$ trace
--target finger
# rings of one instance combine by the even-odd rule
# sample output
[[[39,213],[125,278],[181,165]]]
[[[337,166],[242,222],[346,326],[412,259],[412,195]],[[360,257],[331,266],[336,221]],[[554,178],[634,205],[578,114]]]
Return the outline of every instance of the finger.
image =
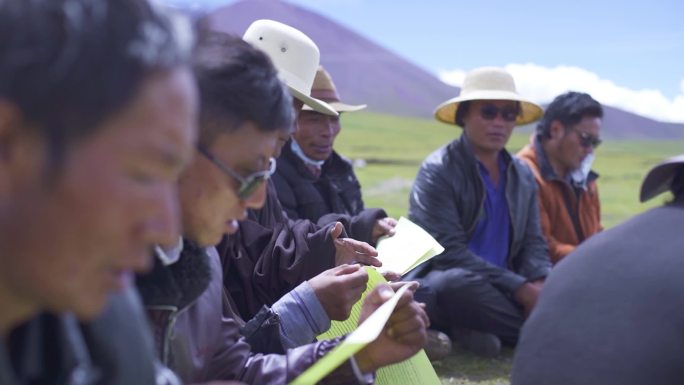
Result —
[[[380,284],[374,288],[367,296],[364,302],[369,304],[378,307],[391,298],[394,294],[391,288],[386,284]]]
[[[341,275],[336,278],[341,286],[341,290],[347,290],[360,289],[365,290],[368,280],[368,274],[365,268],[360,268],[356,271],[348,274]]]
[[[328,271],[332,272],[336,276],[352,274],[360,270],[363,270],[361,266],[358,264],[344,264],[328,270],[326,270],[326,272]]]
[[[357,240],[350,238],[344,238],[348,246],[350,246],[353,250],[355,252],[359,254],[364,254],[373,256],[377,256],[378,254],[376,249],[368,243]]]
[[[330,235],[334,242],[335,241],[336,241],[342,233],[344,229],[344,227],[341,222],[336,222],[330,231]]]
[[[377,257],[365,254],[356,254],[356,262],[371,266],[377,267],[381,267],[382,263]]]
[[[393,271],[385,271],[381,273],[384,279],[385,277],[385,280],[389,281],[392,286],[392,283],[400,280],[401,279],[401,275],[400,274]],[[392,287],[395,291],[399,289],[393,286]]]
[[[406,290],[401,296],[398,301],[396,307],[396,308],[400,308],[409,304],[413,302],[413,292],[410,290]]]
[[[389,329],[392,330],[392,336],[396,338],[396,337],[400,337],[403,335],[410,334],[420,330],[426,328],[426,326],[422,319],[416,315],[416,316],[403,320],[399,322],[394,322],[389,325]]]

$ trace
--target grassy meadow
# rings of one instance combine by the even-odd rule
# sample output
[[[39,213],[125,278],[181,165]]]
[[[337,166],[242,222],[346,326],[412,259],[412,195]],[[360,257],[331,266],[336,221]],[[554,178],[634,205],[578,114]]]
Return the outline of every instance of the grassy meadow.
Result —
[[[355,161],[355,170],[362,184],[364,200],[367,207],[382,207],[395,217],[406,215],[408,207],[408,196],[412,182],[422,161],[428,154],[461,134],[460,128],[425,119],[407,118],[365,113],[349,113],[342,116],[343,128],[334,146],[338,152]],[[597,151],[594,169],[601,175],[598,181],[604,226],[608,228],[648,208],[660,204],[668,198],[664,195],[642,205],[638,200],[639,187],[647,171],[664,158],[684,152],[684,141],[653,142],[615,141],[606,140]],[[529,141],[530,132],[514,132],[508,146],[509,151],[515,153]]]
[[[439,123],[431,120],[380,115],[362,112],[345,114],[342,118],[343,129],[335,144],[337,151],[355,161],[355,170],[362,184],[364,200],[367,207],[383,207],[394,217],[406,215],[408,207],[408,196],[412,182],[422,161],[429,153],[460,135],[460,128]],[[602,207],[603,224],[607,228],[617,224],[634,215],[665,201],[668,197],[664,195],[644,204],[640,203],[638,199],[640,185],[647,171],[664,158],[684,152],[684,141],[653,142],[619,141],[606,140],[597,151],[594,168],[600,175],[598,182]],[[493,359],[481,359],[455,347],[452,355],[434,365],[444,385],[492,385],[507,384],[512,360],[513,350],[505,349],[501,357]],[[514,154],[529,141],[530,131],[514,133],[507,148]]]

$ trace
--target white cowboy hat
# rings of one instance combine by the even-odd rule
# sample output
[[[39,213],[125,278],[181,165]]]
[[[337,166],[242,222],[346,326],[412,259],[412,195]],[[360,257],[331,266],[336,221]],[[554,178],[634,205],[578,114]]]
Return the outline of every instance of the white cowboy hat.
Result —
[[[668,159],[651,169],[646,176],[642,184],[640,194],[640,201],[644,202],[662,193],[671,189],[675,177],[680,167],[684,166],[684,154],[682,154]]]
[[[367,107],[367,105],[350,105],[342,102],[330,75],[321,65],[315,75],[311,93],[311,96],[324,101],[334,108],[337,113],[358,111]],[[304,106],[302,110],[313,110],[308,106]]]
[[[520,102],[522,110],[516,121],[516,126],[533,122],[541,118],[543,114],[543,109],[538,105],[528,100],[523,98],[517,93],[515,83],[513,77],[506,71],[500,68],[492,67],[482,67],[473,70],[466,74],[462,88],[459,96],[448,100],[440,104],[434,112],[435,118],[439,121],[450,124],[456,124],[455,119],[456,112],[460,102],[478,100],[510,100]]]
[[[271,20],[264,19],[253,22],[244,33],[243,39],[268,55],[278,71],[279,76],[289,89],[293,96],[320,113],[336,116],[337,112],[326,103],[310,96],[315,73],[319,65],[320,53],[318,47],[310,38],[300,31],[287,25]]]

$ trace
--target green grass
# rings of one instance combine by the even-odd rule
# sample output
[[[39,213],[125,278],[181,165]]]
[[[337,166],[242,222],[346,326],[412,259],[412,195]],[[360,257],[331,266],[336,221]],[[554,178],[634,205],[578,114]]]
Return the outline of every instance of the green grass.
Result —
[[[422,161],[428,154],[461,134],[460,128],[439,123],[425,119],[403,118],[366,113],[344,114],[342,119],[343,129],[335,144],[337,151],[356,162],[355,169],[362,185],[364,200],[367,207],[383,207],[395,218],[407,214],[408,196],[412,182]],[[607,228],[649,208],[661,204],[668,196],[659,197],[645,204],[639,203],[638,198],[640,185],[647,171],[664,158],[684,152],[684,141],[659,142],[605,141],[596,154],[594,169],[601,175],[598,182],[602,209],[603,224]],[[444,385],[491,385],[508,384],[513,352],[508,348],[498,359],[480,359],[456,347],[450,356],[434,365]],[[526,133],[514,133],[507,148],[514,154],[529,141],[530,131]]]
[[[364,200],[367,207],[382,207],[395,217],[406,215],[408,207],[408,194],[421,162],[428,154],[461,134],[460,128],[425,119],[404,118],[367,113],[348,113],[342,117],[343,129],[335,144],[337,151],[356,162],[355,170],[362,185]],[[601,176],[598,181],[604,227],[608,228],[648,208],[662,203],[667,197],[657,198],[645,204],[638,203],[639,187],[647,171],[664,158],[684,152],[684,141],[653,142],[607,141],[597,150],[594,168]],[[509,152],[515,153],[529,141],[529,133],[514,133],[508,145]]]

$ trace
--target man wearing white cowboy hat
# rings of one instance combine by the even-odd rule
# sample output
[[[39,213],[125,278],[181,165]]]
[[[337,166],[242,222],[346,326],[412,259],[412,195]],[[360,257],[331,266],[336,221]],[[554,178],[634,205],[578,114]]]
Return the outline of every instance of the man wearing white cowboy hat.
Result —
[[[433,235],[446,249],[444,253],[436,257],[427,265],[412,274],[423,279],[435,291],[437,307],[428,310],[433,324],[449,334],[460,344],[480,355],[493,356],[498,354],[501,342],[514,345],[526,315],[532,311],[550,266],[547,246],[540,229],[535,180],[529,168],[504,149],[515,125],[533,122],[542,116],[542,108],[518,95],[512,76],[501,68],[484,67],[467,73],[460,95],[441,104],[435,111],[436,120],[463,127],[462,136],[428,156],[421,166],[410,195],[409,217]]]
[[[325,285],[318,285],[301,297],[303,305],[308,308],[323,307],[326,312],[313,312],[315,325],[329,325],[331,319],[346,319],[353,304],[352,287],[365,283],[367,276],[365,270],[355,271],[350,270],[337,274],[320,274],[345,263],[358,262],[371,265],[381,265],[375,256],[377,252],[367,243],[345,238],[344,225],[335,221],[324,226],[303,220],[292,221],[287,218],[280,203],[270,177],[266,182],[265,201],[261,208],[249,207],[247,219],[241,222],[236,233],[224,238],[218,249],[224,263],[226,276],[225,286],[236,300],[236,308],[243,318],[250,319],[256,316],[264,305],[271,305],[300,284],[318,275],[325,275]],[[328,104],[310,96],[316,70],[319,65],[319,51],[314,42],[300,31],[286,25],[270,20],[257,20],[247,29],[243,39],[266,54],[276,67],[278,74],[293,95],[295,112],[299,112],[304,104],[324,113],[337,114]],[[273,158],[279,156],[283,144],[289,140],[291,129],[278,130],[278,144],[274,150]],[[328,288],[339,287],[333,293]]]
[[[284,146],[282,154],[278,162],[278,167],[273,179],[279,199],[289,218],[294,219],[299,218],[308,219],[315,222],[327,214],[334,213],[348,215],[351,222],[351,237],[374,244],[380,236],[390,233],[396,224],[396,220],[388,217],[383,209],[365,209],[361,194],[361,187],[355,174],[351,162],[334,151],[334,142],[341,129],[339,117],[322,114],[305,105],[298,118],[298,128],[291,141]],[[367,105],[351,105],[341,102],[335,86],[328,72],[321,66],[317,71],[312,90],[312,96],[329,103],[338,113],[358,111]]]
[[[642,185],[640,199],[644,202],[668,190],[674,196],[668,203],[640,214],[613,228],[595,235],[582,244],[567,258],[555,267],[544,288],[544,294],[526,324],[520,339],[513,366],[512,383],[529,385],[544,384],[594,384],[617,385],[656,384],[680,384],[684,376],[682,331],[684,327],[684,307],[682,301],[684,266],[682,259],[684,240],[681,229],[684,224],[684,153],[657,165],[647,174]]]

